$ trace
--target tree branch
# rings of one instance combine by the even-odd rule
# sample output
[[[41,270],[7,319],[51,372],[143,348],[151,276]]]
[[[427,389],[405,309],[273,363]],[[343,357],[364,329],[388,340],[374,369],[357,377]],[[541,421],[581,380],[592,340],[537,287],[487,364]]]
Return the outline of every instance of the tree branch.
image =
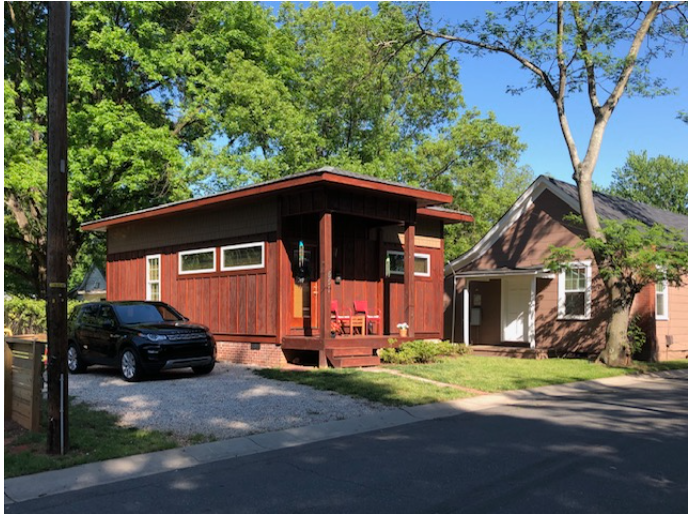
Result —
[[[539,77],[554,100],[558,100],[558,92],[547,73],[538,66],[525,57],[520,55],[515,51],[501,44],[490,44],[457,36],[439,33],[422,28],[420,24],[420,35],[436,39],[442,39],[449,42],[459,43],[492,52],[503,53],[513,58],[530,71]]]
[[[600,116],[600,104],[598,99],[596,87],[596,78],[593,60],[589,52],[588,43],[588,31],[584,26],[582,17],[580,15],[580,4],[572,3],[570,5],[579,38],[583,62],[584,60],[587,79],[587,86],[590,104],[596,119]]]

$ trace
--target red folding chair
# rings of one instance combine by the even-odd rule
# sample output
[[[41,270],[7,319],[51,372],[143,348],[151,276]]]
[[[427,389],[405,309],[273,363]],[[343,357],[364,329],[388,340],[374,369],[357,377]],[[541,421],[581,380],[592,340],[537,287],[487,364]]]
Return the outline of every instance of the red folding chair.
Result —
[[[366,321],[366,326],[368,327],[368,331],[373,334],[378,334],[381,320],[381,317],[379,313],[374,314],[370,314],[367,300],[354,300],[354,308],[355,314],[364,314]]]
[[[337,300],[331,300],[331,322],[333,327],[337,333],[344,334],[346,333],[346,328],[349,329],[351,316],[347,314],[341,314],[339,310],[339,305]]]

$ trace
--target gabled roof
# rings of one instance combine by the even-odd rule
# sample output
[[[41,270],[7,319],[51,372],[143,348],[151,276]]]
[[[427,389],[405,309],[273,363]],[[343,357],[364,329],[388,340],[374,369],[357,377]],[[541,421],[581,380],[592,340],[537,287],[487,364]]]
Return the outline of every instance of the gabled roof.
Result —
[[[573,212],[580,214],[579,196],[577,186],[542,175],[538,177],[482,239],[469,250],[448,264],[445,269],[446,276],[470,263],[485,253],[533,204],[543,192],[548,191],[552,193],[568,205]],[[608,195],[598,192],[594,192],[594,200],[596,212],[601,219],[616,220],[635,219],[646,225],[651,226],[656,223],[681,232],[686,242],[688,238],[688,216],[674,213],[642,203]]]
[[[179,201],[137,211],[117,215],[85,223],[81,227],[85,230],[104,230],[113,225],[175,213],[195,208],[220,204],[247,197],[276,193],[296,187],[321,183],[355,187],[365,190],[399,195],[415,200],[419,210],[452,202],[452,196],[447,194],[384,180],[331,167],[323,167],[318,169],[248,186],[203,197]],[[449,216],[452,211],[441,213],[429,212],[429,215],[444,219],[443,213]],[[456,213],[464,216],[461,221],[472,221],[471,216],[464,213]]]
[[[83,282],[68,293],[72,295],[79,293],[99,291],[98,292],[106,290],[106,280],[101,270],[96,265],[92,265],[82,281]]]

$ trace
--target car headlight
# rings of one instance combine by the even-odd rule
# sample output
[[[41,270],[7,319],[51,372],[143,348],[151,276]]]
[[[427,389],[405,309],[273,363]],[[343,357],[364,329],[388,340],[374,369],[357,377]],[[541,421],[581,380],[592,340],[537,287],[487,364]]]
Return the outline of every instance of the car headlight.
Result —
[[[160,334],[139,334],[142,336],[146,338],[150,341],[155,342],[163,341],[167,340],[167,336]]]

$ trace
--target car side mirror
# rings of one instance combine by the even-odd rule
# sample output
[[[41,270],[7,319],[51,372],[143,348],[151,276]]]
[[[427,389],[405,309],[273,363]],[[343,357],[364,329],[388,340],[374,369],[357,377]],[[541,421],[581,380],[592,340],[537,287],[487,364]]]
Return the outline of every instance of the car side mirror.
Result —
[[[104,329],[111,330],[115,329],[115,322],[112,320],[104,320],[102,324],[102,326]]]

